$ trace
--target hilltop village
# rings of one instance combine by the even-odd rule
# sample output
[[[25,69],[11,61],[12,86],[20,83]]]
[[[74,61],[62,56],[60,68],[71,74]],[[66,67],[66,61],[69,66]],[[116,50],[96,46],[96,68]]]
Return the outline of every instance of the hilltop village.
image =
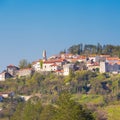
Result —
[[[90,45],[81,50],[79,46],[76,45],[69,48],[67,52],[62,51],[57,55],[53,55],[47,58],[47,51],[43,50],[41,59],[35,60],[30,63],[24,59],[20,61],[18,67],[12,64],[8,65],[4,71],[0,73],[0,118],[9,118],[9,120],[14,120],[19,117],[20,112],[21,113],[20,120],[24,120],[24,117],[27,113],[27,117],[29,117],[28,113],[35,117],[39,114],[41,114],[40,119],[42,118],[42,113],[38,112],[39,108],[41,112],[41,104],[42,108],[43,115],[45,112],[45,117],[47,116],[46,114],[52,111],[57,109],[56,105],[59,106],[57,103],[59,99],[63,105],[63,112],[65,108],[65,113],[61,115],[65,115],[69,110],[73,110],[73,112],[77,109],[69,109],[74,107],[75,104],[78,105],[77,106],[81,105],[91,111],[95,116],[96,120],[105,120],[112,117],[108,115],[112,113],[110,111],[116,111],[112,116],[114,116],[120,112],[120,104],[119,106],[120,97],[120,46],[113,46],[109,46],[101,50],[96,47]],[[51,117],[52,116],[56,117],[57,113],[52,113]],[[69,104],[72,100],[76,103]],[[50,105],[52,105],[52,110],[48,107]],[[25,113],[29,110],[32,112]],[[19,105],[23,105],[19,109]],[[86,115],[88,119],[88,111]],[[27,118],[30,120],[34,118]],[[62,98],[59,96],[64,95]],[[40,102],[40,106],[37,104]],[[119,115],[115,117],[119,118]],[[49,115],[47,119],[49,119]],[[69,98],[70,93],[70,100]],[[33,112],[36,111],[36,113]],[[76,107],[75,108],[80,108]]]
[[[92,55],[92,54],[88,56],[82,55],[80,55],[76,54],[77,55],[66,53],[60,53],[62,54],[52,56],[48,58],[47,57],[46,51],[44,49],[43,54],[43,58],[32,62],[30,67],[26,68],[19,68],[19,67],[12,64],[8,65],[6,70],[5,70],[1,73],[0,74],[0,81],[4,81],[9,78],[24,77],[33,75],[36,72],[42,73],[43,72],[52,72],[58,75],[62,75],[65,76],[69,75],[70,71],[85,70],[89,70],[94,72],[95,71],[102,73],[108,72],[109,73],[118,74],[120,71],[120,58],[118,57],[112,57],[109,55]]]

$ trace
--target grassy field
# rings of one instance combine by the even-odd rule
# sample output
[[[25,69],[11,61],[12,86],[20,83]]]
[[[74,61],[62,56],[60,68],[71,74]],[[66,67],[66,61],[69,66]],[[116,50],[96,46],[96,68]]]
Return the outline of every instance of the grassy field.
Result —
[[[8,120],[8,118],[0,118],[0,120]]]
[[[73,98],[74,99],[80,103],[84,103],[82,104],[86,103],[90,103],[97,104],[103,103],[103,97],[99,95],[88,95],[84,94],[80,95],[76,94],[78,95],[74,95]]]
[[[111,105],[105,108],[106,113],[107,111],[107,116],[108,120],[120,120],[120,105]]]
[[[106,117],[107,115],[108,120],[120,120],[120,105],[119,101],[115,101],[117,102],[112,103],[109,105],[103,108],[101,106],[100,109],[105,111]],[[76,95],[74,95],[73,98],[74,99],[80,103],[83,104],[89,103],[96,104],[100,104],[104,102],[103,99],[103,97],[99,95],[89,95],[83,94],[85,95],[81,94],[83,95],[78,94]]]

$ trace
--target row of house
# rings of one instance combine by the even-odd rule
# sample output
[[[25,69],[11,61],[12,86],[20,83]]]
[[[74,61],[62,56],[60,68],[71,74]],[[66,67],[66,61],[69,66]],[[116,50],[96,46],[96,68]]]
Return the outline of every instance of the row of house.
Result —
[[[33,70],[37,72],[48,71],[46,72],[50,71],[54,72],[59,75],[69,75],[69,72],[71,69],[76,70],[82,70],[87,69],[92,70],[98,68],[99,68],[99,63],[100,59],[104,59],[102,57],[96,56],[89,56],[89,57],[77,55],[67,54],[61,54],[59,55],[55,55],[50,57],[50,58],[43,60],[39,59],[40,60],[34,61],[32,64],[32,68],[35,69]],[[76,65],[76,62],[82,62],[86,64],[80,66]],[[46,56],[45,54],[44,56]]]
[[[19,77],[32,75],[35,72],[53,72],[59,75],[69,75],[69,73],[71,69],[74,70],[94,70],[99,69],[100,71],[100,73],[109,72],[117,72],[117,74],[120,70],[120,59],[116,57],[111,57],[108,55],[96,55],[84,56],[68,54],[63,54],[51,56],[51,57],[47,59],[46,51],[43,51],[43,59],[40,59],[32,62],[32,67],[30,68],[21,69],[13,65],[11,65],[7,66],[7,70],[6,70],[1,73],[0,74],[0,81],[3,81],[7,79],[7,78],[16,77],[16,76]],[[80,65],[76,64],[77,62],[81,63]]]
[[[30,68],[21,69],[14,65],[9,65],[8,67],[7,65],[7,70],[5,70],[1,73],[0,74],[0,81],[4,81],[9,78],[13,78],[17,77],[28,76],[33,74],[33,70],[34,69]]]
[[[71,66],[74,66],[72,64],[68,64],[68,63],[69,62],[64,59],[60,59],[56,58],[58,59],[51,59],[44,61],[39,60],[35,61],[32,63],[32,67],[35,72],[54,72],[59,75],[68,75],[69,73],[70,68],[71,70]]]
[[[59,75],[69,75],[69,73],[70,69],[74,69],[74,64],[72,63],[81,59],[83,60],[84,59],[85,61],[85,57],[83,58],[74,58],[76,57],[69,54],[66,55],[64,54],[65,55],[61,54],[63,55],[52,56],[48,59],[47,60],[46,51],[44,51],[43,54],[43,59],[40,59],[36,61],[32,62],[32,68],[29,68],[21,69],[14,65],[8,65],[6,70],[5,70],[1,73],[0,74],[0,81],[4,81],[8,78],[17,77],[27,76],[31,75],[35,72],[54,72]]]

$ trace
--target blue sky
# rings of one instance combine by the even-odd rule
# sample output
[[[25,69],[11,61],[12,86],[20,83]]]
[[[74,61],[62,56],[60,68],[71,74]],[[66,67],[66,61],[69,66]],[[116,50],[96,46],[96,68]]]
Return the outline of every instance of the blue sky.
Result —
[[[41,58],[43,49],[46,49],[48,56],[59,53],[59,51],[66,49],[70,46],[76,44],[82,43],[86,44],[90,43],[91,44],[97,44],[98,42],[102,44],[111,44],[120,45],[120,0],[0,0],[0,57],[0,70],[4,70],[7,65],[12,64],[18,65],[19,61],[24,58],[31,62],[32,61]]]

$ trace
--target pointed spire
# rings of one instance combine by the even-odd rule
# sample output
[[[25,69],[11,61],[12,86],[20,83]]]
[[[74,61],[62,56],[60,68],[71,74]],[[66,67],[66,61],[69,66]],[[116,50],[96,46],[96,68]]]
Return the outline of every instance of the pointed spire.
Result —
[[[47,60],[46,51],[47,50],[43,50],[43,60],[47,61],[45,60]]]

